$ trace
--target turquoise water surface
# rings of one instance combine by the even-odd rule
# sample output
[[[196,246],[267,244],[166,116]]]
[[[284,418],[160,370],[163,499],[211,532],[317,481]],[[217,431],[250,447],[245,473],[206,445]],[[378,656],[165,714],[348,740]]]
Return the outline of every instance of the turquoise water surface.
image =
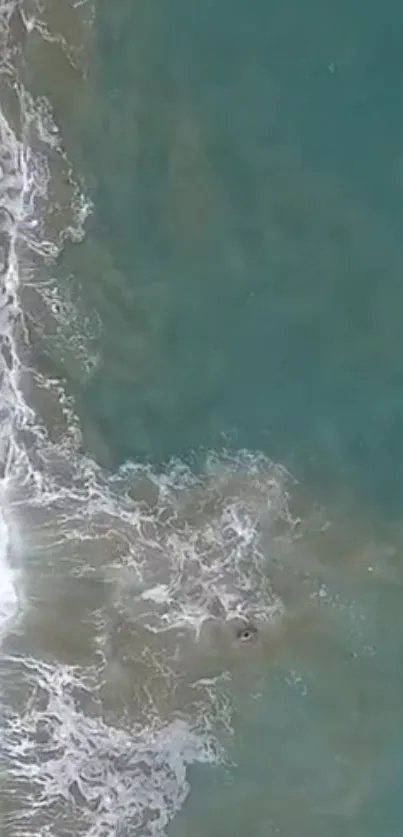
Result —
[[[399,44],[400,6],[389,1],[383,7],[361,3],[261,3],[174,3],[126,4],[97,4],[94,73],[99,106],[95,136],[90,134],[84,152],[92,183],[94,235],[106,242],[116,273],[109,290],[91,288],[106,324],[101,365],[84,396],[109,441],[117,461],[139,456],[157,460],[220,444],[225,433],[237,447],[259,448],[300,468],[321,467],[355,480],[356,487],[385,505],[401,503],[402,335],[402,157],[403,118],[400,95],[403,61]]]
[[[236,0],[161,0],[24,3],[0,8],[0,45],[6,58],[0,68],[0,255],[2,259],[0,310],[0,451],[5,533],[0,519],[0,612],[3,642],[0,652],[0,819],[6,837],[324,837],[401,837],[403,814],[402,526],[403,476],[403,85],[402,10],[398,3]]]

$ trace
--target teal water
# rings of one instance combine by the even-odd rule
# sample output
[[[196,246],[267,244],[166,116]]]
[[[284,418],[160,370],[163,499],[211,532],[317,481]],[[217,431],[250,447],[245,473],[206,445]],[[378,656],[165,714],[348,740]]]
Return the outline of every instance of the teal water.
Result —
[[[264,451],[306,476],[319,475],[324,493],[332,482],[340,481],[385,512],[402,508],[403,336],[402,156],[403,116],[400,93],[403,68],[399,37],[403,20],[399,4],[298,2],[274,3],[124,3],[116,5],[100,2],[97,6],[95,75],[101,110],[96,136],[87,149],[94,203],[93,234],[107,241],[117,278],[108,296],[95,298],[106,327],[102,345],[102,364],[82,396],[119,462],[129,459],[158,462],[224,443]],[[192,794],[171,830],[173,835],[290,835],[399,834],[401,811],[396,773],[401,774],[401,743],[396,744],[396,712],[390,705],[391,730],[377,728],[377,709],[390,703],[390,671],[361,671],[347,701],[337,662],[332,675],[324,686],[319,668],[315,686],[304,699],[284,694],[280,674],[266,675],[263,706],[241,713],[233,755],[239,769],[215,776],[196,767]],[[336,755],[339,735],[346,739],[349,755]],[[396,670],[392,690],[402,688]]]
[[[105,324],[101,366],[82,396],[111,445],[116,463],[137,457],[159,461],[223,443],[262,449],[301,470],[340,473],[369,499],[399,508],[402,494],[401,447],[402,393],[402,156],[403,119],[399,92],[403,68],[398,36],[402,19],[397,3],[369,7],[360,1],[333,5],[326,3],[216,3],[124,4],[97,3],[94,82],[100,100],[95,135],[87,136],[84,151],[94,204],[93,235],[107,245],[113,268],[109,292],[82,279]]]
[[[0,9],[5,65],[0,64],[0,213],[2,260],[9,234],[18,280],[0,272],[0,286],[13,292],[0,306],[1,494],[11,558],[3,559],[5,536],[0,519],[0,609],[0,823],[6,837],[289,837],[398,837],[402,831],[402,576],[403,256],[403,145],[401,8],[390,0],[379,6],[353,2],[204,2],[41,2]],[[2,628],[14,590],[11,572],[16,574],[17,616]],[[18,325],[16,338],[6,315],[9,307]],[[14,214],[18,222],[14,239],[8,231]],[[3,112],[16,132],[7,132]]]

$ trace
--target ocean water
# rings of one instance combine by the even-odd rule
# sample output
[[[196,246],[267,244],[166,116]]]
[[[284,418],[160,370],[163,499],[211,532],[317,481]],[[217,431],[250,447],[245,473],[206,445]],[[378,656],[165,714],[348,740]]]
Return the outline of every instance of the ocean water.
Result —
[[[0,824],[3,837],[239,837],[247,830],[251,837],[396,837],[401,834],[403,740],[402,675],[402,335],[403,201],[400,6],[389,0],[380,7],[357,0],[347,3],[209,3],[106,0],[0,0]]]

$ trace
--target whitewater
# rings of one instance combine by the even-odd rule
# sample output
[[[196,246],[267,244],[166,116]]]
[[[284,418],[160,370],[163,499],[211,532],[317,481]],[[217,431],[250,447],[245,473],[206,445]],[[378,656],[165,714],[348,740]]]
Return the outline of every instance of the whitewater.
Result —
[[[349,828],[378,783],[377,766],[386,756],[378,738],[355,735],[363,722],[358,708],[365,704],[370,728],[379,706],[368,685],[374,674],[385,684],[377,594],[391,606],[391,621],[398,629],[399,617],[391,591],[401,590],[398,532],[382,538],[368,520],[351,515],[335,520],[287,470],[258,451],[207,452],[202,469],[176,459],[157,469],[131,462],[114,471],[102,467],[85,451],[79,417],[65,381],[42,363],[41,340],[53,339],[67,367],[74,354],[88,378],[99,361],[93,344],[101,326],[95,312],[83,312],[74,297],[58,289],[52,269],[64,247],[83,239],[92,206],[65,152],[59,129],[47,102],[32,95],[24,84],[17,41],[36,28],[46,37],[45,18],[7,3],[0,5],[3,95],[0,116],[0,470],[1,474],[0,531],[0,815],[3,837],[156,837],[168,833],[191,794],[190,767],[201,764],[227,778],[236,766],[236,728],[241,716],[258,719],[268,694],[273,703],[269,741],[276,747],[275,718],[281,740],[291,746],[282,712],[287,696],[302,715],[318,675],[323,681],[317,725],[309,720],[307,738],[328,772],[312,765],[305,741],[303,780],[276,785],[282,769],[270,773],[279,808],[265,815],[266,834],[312,835],[313,816],[349,818]],[[398,724],[400,710],[394,689],[381,695],[382,710]],[[327,728],[321,714],[338,697]],[[186,823],[175,834],[191,833]]]
[[[131,722],[117,711],[128,674],[115,670],[120,656],[127,665],[128,646],[115,623],[126,615],[126,631],[136,615],[135,627],[161,632],[192,628],[196,640],[209,612],[242,617],[243,585],[259,600],[241,566],[253,549],[254,520],[223,495],[222,510],[188,537],[185,503],[196,500],[201,481],[175,462],[162,477],[129,465],[116,475],[107,475],[80,451],[79,424],[59,381],[49,379],[32,366],[29,325],[31,314],[23,309],[21,301],[34,284],[38,259],[44,262],[35,290],[41,292],[42,317],[66,314],[46,280],[48,259],[57,256],[57,243],[42,239],[43,226],[38,215],[47,193],[49,172],[43,152],[35,154],[30,142],[54,143],[55,132],[47,132],[42,110],[14,80],[23,129],[18,140],[4,113],[0,115],[2,275],[1,344],[1,468],[2,472],[1,565],[1,665],[3,789],[8,800],[2,810],[3,834],[105,835],[123,833],[127,822],[135,834],[160,834],[187,796],[186,766],[195,760],[214,761],[222,757],[220,744],[213,732],[215,714],[218,726],[230,725],[228,698],[220,697],[220,664],[213,676],[181,686],[179,696],[167,694],[171,662],[168,655],[155,666],[160,679],[154,696],[148,696],[154,656],[166,650],[160,641],[155,649],[131,640],[137,679],[143,677],[137,715]],[[85,628],[75,607],[86,586],[93,605],[91,632]],[[278,501],[279,490],[274,476],[271,484],[259,488],[259,502]],[[194,709],[187,717],[174,712],[175,702],[185,707],[191,690]],[[137,488],[153,497],[154,505],[129,497]],[[200,573],[197,543],[200,538],[208,560]],[[76,630],[88,634],[78,654],[74,644]],[[177,657],[180,641],[175,637],[167,642],[172,656]],[[67,600],[66,625],[56,640],[63,611],[63,599]],[[228,591],[225,578],[236,570],[238,584]],[[75,235],[83,220],[82,202],[77,209]],[[236,568],[226,568],[230,553],[237,558]],[[55,427],[60,422],[56,435],[46,426],[44,417]],[[117,639],[120,651],[109,649]],[[184,513],[182,527],[174,522]],[[144,666],[145,649],[151,658]],[[42,416],[32,405],[42,405]]]

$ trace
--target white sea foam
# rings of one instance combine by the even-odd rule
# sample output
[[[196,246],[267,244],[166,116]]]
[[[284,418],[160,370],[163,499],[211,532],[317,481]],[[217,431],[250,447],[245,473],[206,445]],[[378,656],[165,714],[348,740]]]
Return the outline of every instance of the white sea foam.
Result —
[[[60,383],[32,366],[26,323],[30,316],[40,336],[51,319],[57,348],[72,349],[91,373],[87,336],[97,332],[96,318],[78,317],[72,292],[61,294],[48,269],[68,238],[80,239],[89,204],[75,187],[67,223],[52,236],[41,214],[52,172],[46,152],[55,154],[60,165],[69,169],[48,104],[34,101],[15,78],[22,128],[18,141],[4,115],[0,113],[0,255],[5,263],[0,273],[0,512],[0,608],[2,728],[0,732],[0,751],[6,774],[6,811],[3,831],[6,837],[129,837],[161,836],[189,793],[187,766],[194,761],[213,762],[224,757],[217,740],[221,729],[230,730],[232,721],[231,680],[226,628],[247,619],[264,632],[281,622],[286,611],[313,600],[332,600],[316,565],[295,566],[294,540],[300,530],[289,509],[290,476],[266,457],[246,452],[209,457],[203,473],[196,475],[182,462],[173,462],[161,473],[129,464],[111,476],[82,454],[80,425],[72,401]],[[224,654],[212,668],[208,650],[193,664],[204,624],[214,622],[222,631]],[[26,374],[43,393],[52,395],[52,409],[41,413],[25,402],[21,376]],[[36,310],[19,311],[24,290],[36,294]],[[172,708],[168,679],[174,680],[180,717]],[[21,600],[25,603],[17,634],[10,633]],[[110,704],[103,703],[105,682],[116,688]],[[119,710],[125,682],[129,687],[127,705]],[[52,425],[59,410],[61,430],[56,434]],[[182,670],[189,663],[196,666],[188,674]],[[143,702],[137,713],[137,692]]]
[[[61,385],[32,367],[27,325],[33,311],[21,310],[22,291],[33,290],[38,295],[41,323],[53,318],[60,341],[88,360],[86,340],[89,330],[87,322],[72,340],[67,329],[80,324],[71,299],[61,295],[49,279],[49,265],[68,237],[79,239],[89,204],[76,192],[69,224],[51,238],[40,214],[47,197],[47,187],[52,173],[47,160],[47,149],[59,152],[58,133],[44,101],[35,102],[21,85],[16,72],[13,88],[20,108],[21,131],[18,140],[4,114],[0,111],[0,259],[0,465],[1,471],[0,564],[0,635],[4,640],[0,656],[1,729],[0,742],[6,800],[1,813],[2,834],[12,837],[32,835],[106,837],[112,834],[161,835],[188,793],[187,766],[194,761],[216,761],[221,752],[212,731],[212,719],[201,710],[192,717],[150,718],[150,722],[106,717],[98,694],[102,683],[102,666],[68,666],[60,660],[54,644],[49,663],[46,636],[52,640],[52,610],[71,582],[102,571],[119,582],[121,569],[134,569],[138,533],[144,524],[143,505],[132,501],[127,493],[134,481],[123,473],[110,478],[79,452],[80,431],[71,400]],[[63,419],[57,441],[47,421],[56,419],[52,412],[47,419],[26,402],[23,381],[29,375],[35,385],[50,390]],[[171,478],[161,478],[160,491],[172,498]],[[43,635],[31,621],[33,611],[37,619],[48,619]],[[7,23],[13,8],[1,6],[2,22]],[[16,631],[12,628],[22,601],[25,605]],[[145,571],[149,587],[153,566]],[[17,643],[17,654],[10,653],[10,644]],[[69,632],[74,627],[67,621],[64,627]],[[61,151],[58,162],[67,162]],[[41,605],[36,611],[36,592]]]
[[[19,360],[15,340],[19,321],[18,292],[18,267],[17,244],[20,228],[26,214],[26,203],[29,199],[31,186],[27,162],[22,144],[18,142],[4,115],[0,111],[0,382],[0,452],[1,500],[0,537],[0,634],[4,633],[17,608],[16,572],[9,566],[12,549],[11,531],[7,518],[8,495],[7,486],[17,451],[15,441],[15,428],[21,414],[27,410],[19,390]]]
[[[24,686],[26,700],[17,710],[8,709],[4,733],[3,752],[10,763],[9,778],[14,788],[14,803],[9,814],[14,837],[43,834],[54,837],[64,834],[91,837],[108,837],[112,834],[161,835],[174,814],[181,806],[188,792],[186,767],[194,761],[215,761],[219,755],[215,742],[208,733],[202,736],[191,730],[184,720],[174,720],[167,724],[133,725],[129,731],[111,726],[99,715],[96,698],[99,686],[95,673],[78,667],[54,666],[31,658],[24,660],[8,658],[8,677]]]
[[[18,837],[27,835],[107,837],[111,834],[161,835],[188,794],[187,766],[194,761],[212,761],[218,757],[217,745],[207,729],[196,729],[184,720],[173,719],[151,725],[115,726],[92,711],[87,713],[82,700],[93,674],[92,696],[99,686],[100,672],[84,671],[41,660],[42,650],[39,642],[35,649],[36,658],[23,653],[13,657],[5,652],[1,654],[1,757],[5,770],[3,787],[7,800],[1,815],[2,834]],[[8,241],[8,266],[3,277],[2,337],[3,341],[1,405],[2,472],[0,534],[0,634],[9,640],[13,619],[18,611],[17,572],[9,563],[10,547],[18,547],[21,590],[29,596],[30,567],[24,564],[31,543],[26,514],[31,509],[43,511],[36,532],[44,532],[56,507],[61,515],[52,533],[60,545],[58,573],[69,572],[62,557],[75,535],[74,522],[84,542],[92,516],[109,515],[111,503],[115,513],[115,524],[119,528],[118,496],[105,485],[94,463],[69,459],[65,444],[53,445],[46,428],[24,400],[20,386],[21,363],[13,326],[19,324],[17,239],[19,223],[23,223],[24,179],[17,174],[23,170],[29,153],[15,139],[4,117],[0,115],[3,150],[6,141],[21,167],[8,177],[13,189],[18,183],[20,204],[13,204],[14,221]],[[35,565],[37,584],[46,572],[46,547],[42,562]],[[64,481],[59,467],[68,465],[68,479]],[[83,548],[81,569],[88,563]],[[123,524],[129,522],[123,504]],[[11,532],[20,540],[11,544]],[[76,438],[73,433],[73,450],[77,450]],[[69,513],[74,518],[69,532]],[[24,631],[23,615],[19,630]]]
[[[0,640],[6,631],[8,626],[17,612],[18,606],[18,601],[15,575],[11,569],[9,563],[9,532],[3,516],[0,519]]]

